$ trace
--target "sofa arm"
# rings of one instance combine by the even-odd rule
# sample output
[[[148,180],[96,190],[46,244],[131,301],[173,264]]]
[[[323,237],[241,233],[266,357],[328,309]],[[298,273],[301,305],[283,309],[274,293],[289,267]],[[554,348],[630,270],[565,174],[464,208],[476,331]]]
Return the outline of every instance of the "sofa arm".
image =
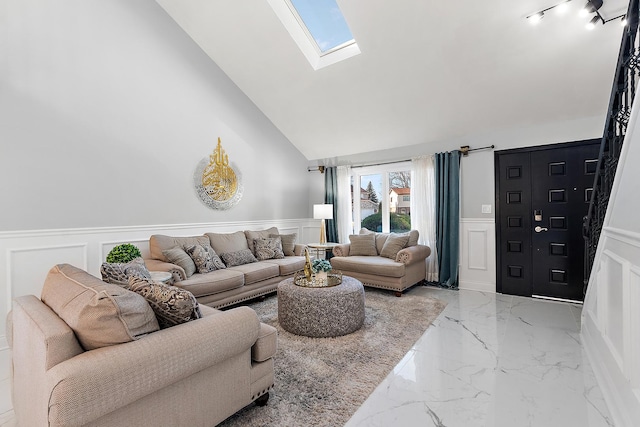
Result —
[[[429,246],[423,245],[417,245],[406,248],[399,251],[396,257],[396,262],[400,262],[406,265],[409,265],[419,261],[423,261],[430,255],[431,251]]]
[[[47,372],[48,387],[51,391],[49,399],[49,418],[52,425],[85,425],[100,417],[170,385],[250,349],[257,339],[260,329],[259,321],[255,311],[247,307],[239,307],[153,333],[139,340],[86,352],[55,366]]]
[[[348,244],[342,244],[335,246],[332,250],[332,252],[334,256],[343,257],[349,256],[350,244],[351,243],[346,243]]]
[[[171,273],[173,282],[172,283],[178,282],[187,279],[186,273],[183,268],[175,264],[170,263],[154,259],[144,259],[145,264],[148,270],[153,271],[162,271]]]

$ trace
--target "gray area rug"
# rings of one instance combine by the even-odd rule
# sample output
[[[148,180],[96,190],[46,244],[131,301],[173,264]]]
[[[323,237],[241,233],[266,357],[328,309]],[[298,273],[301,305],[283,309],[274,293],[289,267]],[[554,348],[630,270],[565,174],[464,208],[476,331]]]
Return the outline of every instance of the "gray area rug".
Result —
[[[274,294],[263,301],[248,305],[256,311],[262,322],[272,325],[278,329],[278,351],[275,358],[275,385],[266,406],[261,407],[251,404],[225,421],[220,426],[343,426],[366,399],[410,349],[447,304],[421,295],[413,295],[411,289],[399,299],[391,292],[366,288],[365,319],[363,328],[349,335],[333,338],[311,338],[294,335],[283,330],[277,322],[277,298]]]

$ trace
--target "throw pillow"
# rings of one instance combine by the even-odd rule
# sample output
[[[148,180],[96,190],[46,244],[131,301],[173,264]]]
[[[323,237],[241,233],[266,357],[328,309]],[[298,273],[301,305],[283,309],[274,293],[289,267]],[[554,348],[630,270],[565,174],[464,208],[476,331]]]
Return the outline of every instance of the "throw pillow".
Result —
[[[225,264],[229,267],[242,265],[258,261],[253,254],[249,249],[244,249],[238,251],[223,253],[221,256]]]
[[[163,329],[193,320],[197,319],[202,317],[198,302],[192,293],[184,289],[162,283],[139,277],[131,277],[129,280],[129,288],[134,292],[144,297],[153,310],[161,329]]]
[[[41,300],[55,312],[74,332],[83,348],[89,350],[136,340],[159,329],[158,323],[152,309],[143,297],[121,286],[107,283],[76,267],[66,264],[60,264],[50,270],[43,285]]]
[[[227,268],[212,248],[208,245],[194,245],[186,249],[187,254],[191,257],[199,273],[205,273],[220,269]]]
[[[134,275],[147,278],[151,277],[149,272],[145,265],[143,258],[136,258],[128,263],[103,263],[100,269],[102,280],[108,283],[115,284],[125,287],[128,287],[128,278]]]
[[[278,235],[270,234],[269,237],[281,237],[282,249],[285,256],[295,256],[295,249],[297,237],[297,233],[293,233],[291,234],[282,234]]]
[[[168,262],[179,266],[183,269],[185,273],[187,278],[193,275],[196,271],[196,266],[191,257],[181,248],[176,246],[170,249],[162,251],[162,253]]]
[[[374,256],[378,255],[375,244],[375,234],[363,234],[359,235],[349,235],[350,244],[349,255],[352,256]]]
[[[404,248],[409,240],[409,234],[399,234],[391,233],[387,238],[381,251],[380,256],[386,257],[395,260],[397,254],[400,250]]]
[[[248,247],[254,255],[256,255],[254,243],[255,239],[265,238],[269,238],[270,234],[274,234],[276,235],[280,233],[276,227],[272,227],[265,230],[256,231],[246,230],[244,231],[246,238]]]
[[[254,240],[255,256],[260,261],[270,259],[283,259],[285,255],[283,251],[281,239],[280,237],[275,237],[273,238],[263,238]]]

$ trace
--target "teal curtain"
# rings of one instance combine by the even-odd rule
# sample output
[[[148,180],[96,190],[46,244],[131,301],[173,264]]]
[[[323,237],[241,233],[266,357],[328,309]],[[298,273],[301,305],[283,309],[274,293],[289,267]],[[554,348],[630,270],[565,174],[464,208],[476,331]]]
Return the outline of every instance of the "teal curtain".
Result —
[[[333,205],[333,219],[327,220],[325,221],[327,242],[338,242],[338,232],[336,220],[337,216],[338,190],[337,192],[337,167],[326,167],[324,172],[325,176],[325,203]]]
[[[459,247],[460,171],[460,151],[455,151],[435,154],[436,215],[436,246],[438,255],[439,285],[448,288],[458,288]]]

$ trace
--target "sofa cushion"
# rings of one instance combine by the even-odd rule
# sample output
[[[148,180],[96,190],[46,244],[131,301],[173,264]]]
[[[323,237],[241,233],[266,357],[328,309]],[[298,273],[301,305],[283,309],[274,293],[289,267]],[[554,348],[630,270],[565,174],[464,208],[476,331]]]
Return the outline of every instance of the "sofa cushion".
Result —
[[[295,249],[297,237],[297,233],[293,233],[291,234],[270,234],[269,237],[280,237],[282,245],[283,252],[285,256],[295,256]]]
[[[279,276],[279,266],[271,261],[263,261],[231,267],[234,271],[242,272],[244,276],[245,285],[249,285],[264,280]]]
[[[146,267],[143,258],[137,258],[127,263],[102,263],[100,270],[103,281],[113,284],[119,285],[124,287],[128,287],[128,280],[130,276],[138,276],[147,278],[151,278],[150,272]]]
[[[44,283],[41,298],[57,315],[65,321],[74,332],[84,349],[88,350],[133,341],[160,329],[152,309],[143,297],[118,285],[106,283],[82,270],[68,264],[60,264],[50,270]]]
[[[283,251],[282,246],[281,238],[279,237],[265,238],[254,239],[254,252],[256,257],[259,261],[271,259],[283,259],[285,255]]]
[[[221,270],[216,270],[208,273],[200,274],[196,274],[185,280],[176,283],[176,286],[189,290],[194,296],[199,297],[210,295],[225,291],[242,287],[244,284],[244,274],[240,271],[234,271],[228,268]]]
[[[151,257],[166,262],[171,262],[164,256],[163,251],[173,248],[177,246],[185,250],[186,247],[192,246],[198,244],[209,244],[209,238],[205,236],[197,236],[175,237],[157,234],[151,236],[149,240],[149,245]]]
[[[375,234],[364,234],[360,235],[349,235],[350,245],[350,256],[374,256],[378,255],[375,244]]]
[[[246,230],[244,231],[247,242],[248,247],[254,255],[257,255],[255,250],[254,241],[256,239],[265,238],[269,238],[270,234],[274,234],[276,235],[280,233],[276,227],[272,227],[266,230],[254,231]]]
[[[140,277],[133,276],[129,278],[129,289],[144,297],[155,313],[159,325],[161,329],[166,328],[197,319],[202,317],[198,303],[192,293],[184,289]]]
[[[330,262],[333,268],[339,270],[348,275],[348,272],[353,272],[383,276],[388,277],[395,277],[399,278],[405,276],[405,265],[387,258],[379,256],[349,256],[347,257],[335,257],[331,258]]]
[[[409,239],[409,234],[399,234],[391,233],[387,238],[380,253],[380,257],[381,256],[395,260],[398,252],[405,247]]]
[[[162,253],[168,262],[180,266],[184,270],[186,277],[190,277],[192,275],[196,272],[197,268],[192,258],[187,254],[185,250],[177,246],[172,248],[162,251]]]
[[[210,246],[214,249],[216,253],[220,256],[225,253],[238,251],[244,249],[249,249],[244,231],[239,231],[232,233],[205,233],[210,242]]]
[[[192,259],[197,269],[198,273],[205,273],[226,268],[225,265],[208,243],[204,245],[196,245],[186,248],[186,252]]]
[[[275,264],[279,266],[280,276],[285,276],[293,274],[297,271],[304,269],[305,257],[301,256],[287,256],[282,259],[272,259],[267,262],[271,264]]]
[[[252,263],[254,263],[258,261],[253,254],[249,249],[238,250],[240,251],[222,253],[221,256],[225,264],[229,267],[237,266]]]

